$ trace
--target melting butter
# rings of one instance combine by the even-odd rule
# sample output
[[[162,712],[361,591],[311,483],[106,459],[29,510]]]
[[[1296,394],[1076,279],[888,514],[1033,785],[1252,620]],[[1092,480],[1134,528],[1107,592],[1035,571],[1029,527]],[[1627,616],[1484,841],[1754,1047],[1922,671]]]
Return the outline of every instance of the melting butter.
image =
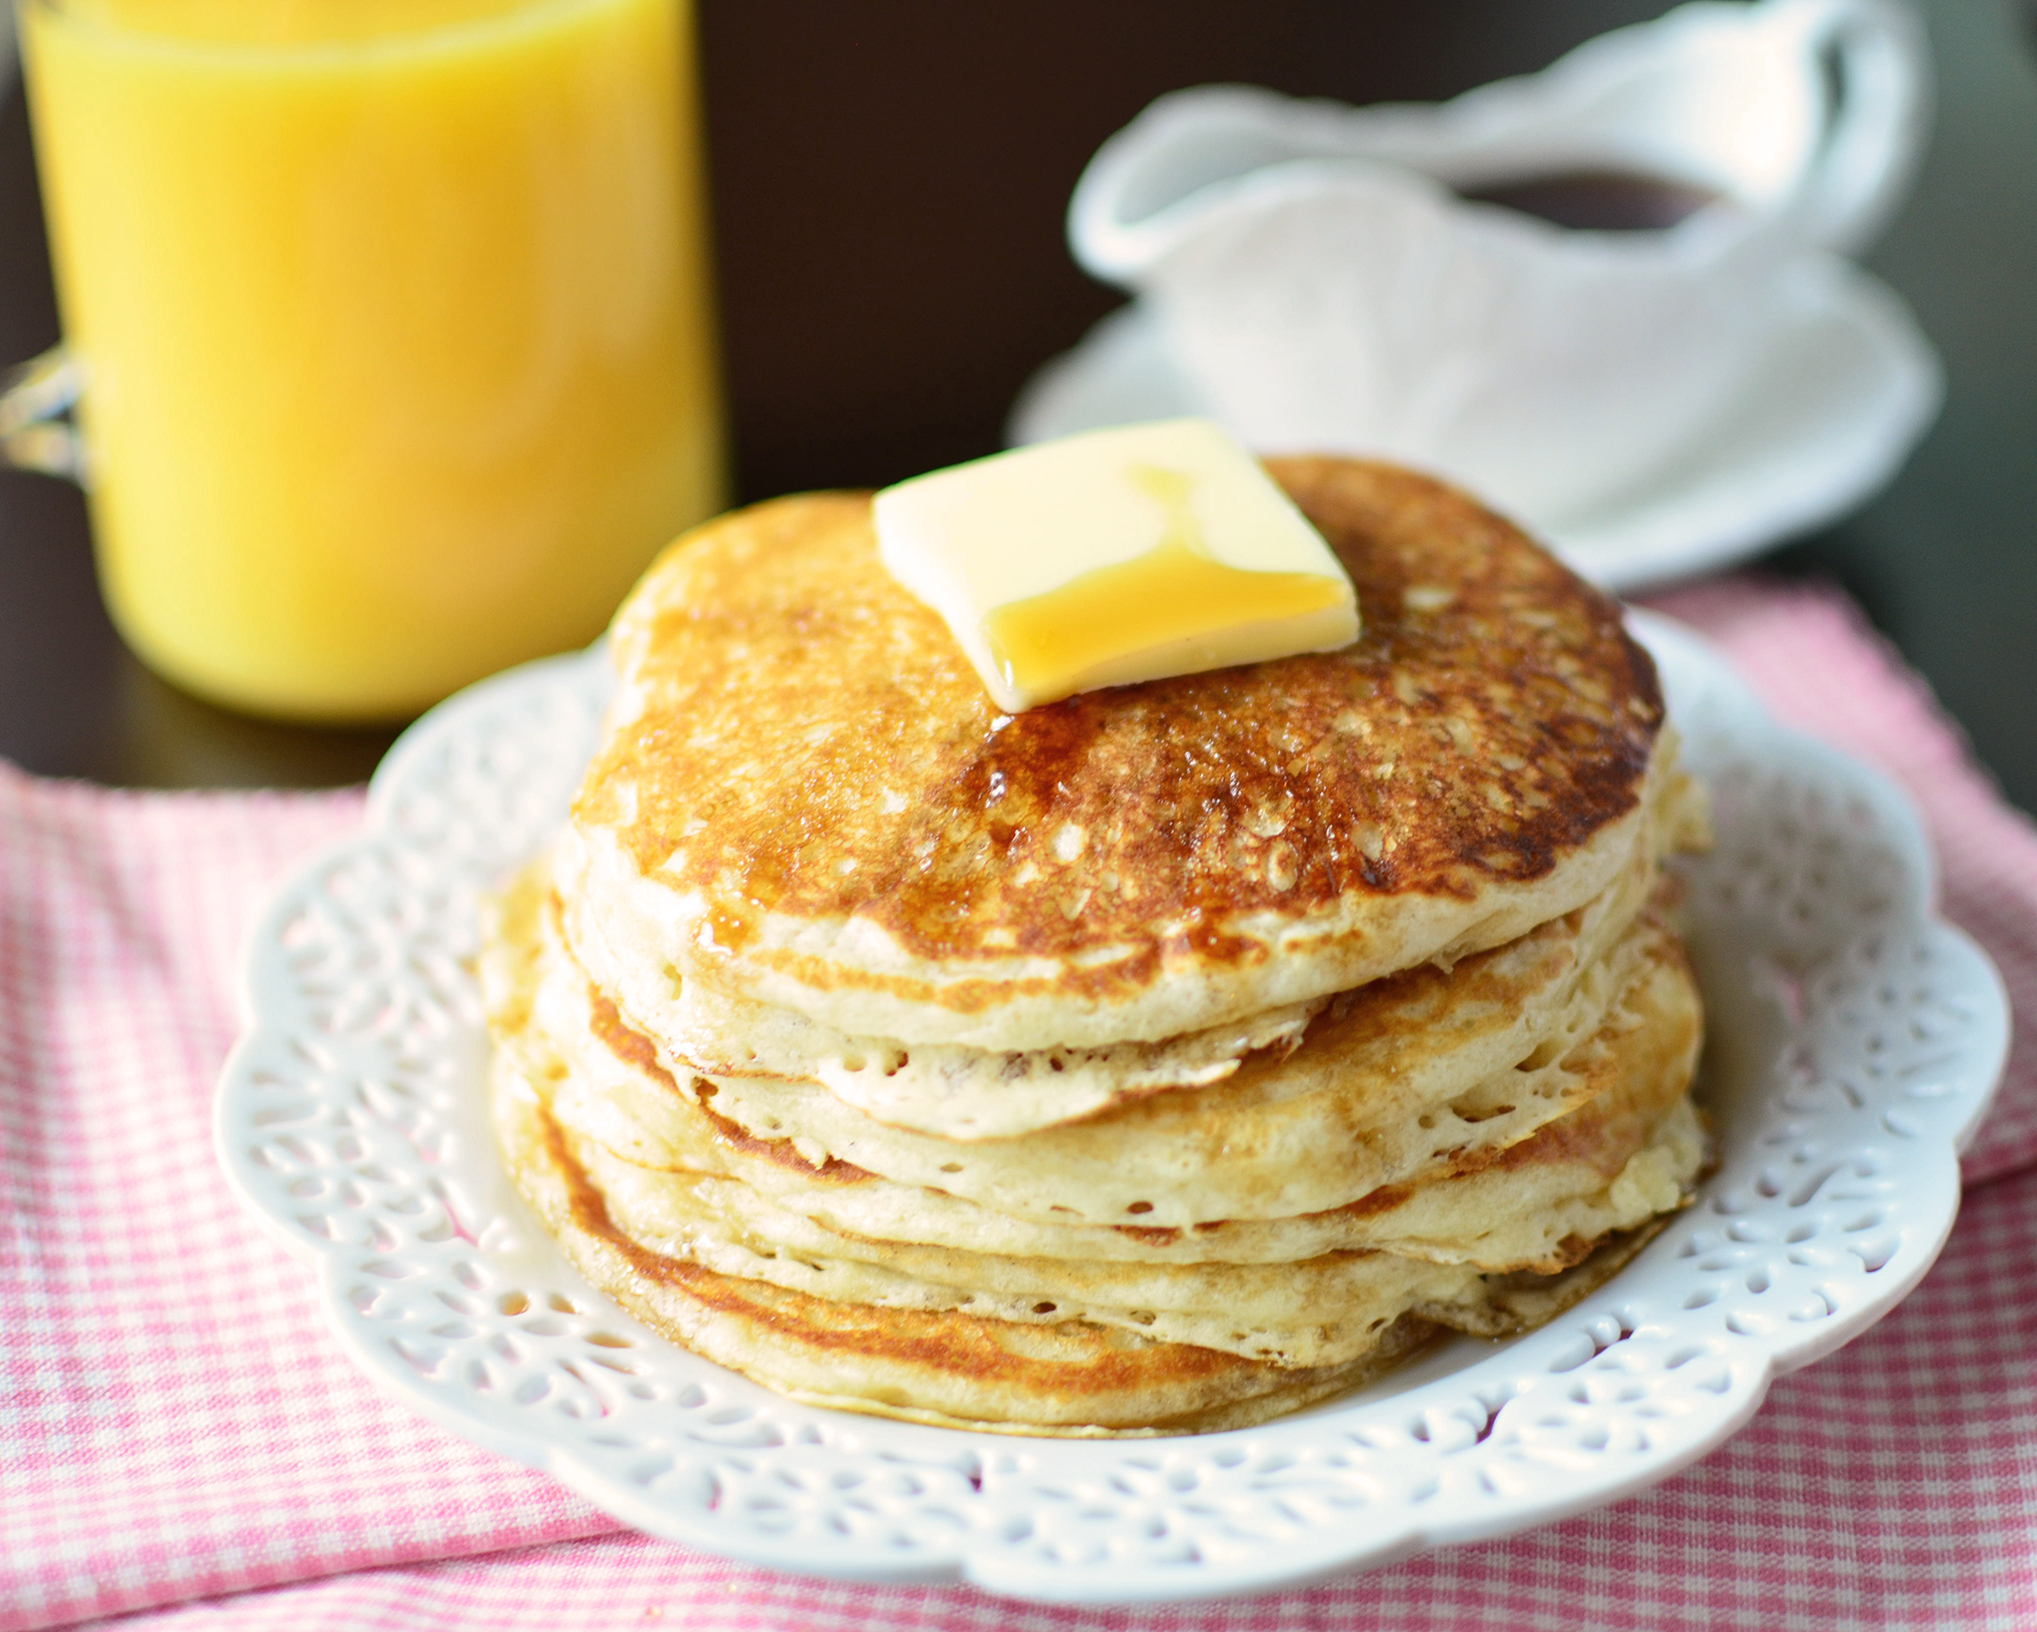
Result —
[[[1150,465],[1132,465],[1127,477],[1163,505],[1167,526],[1160,543],[1131,560],[1093,569],[1048,592],[998,608],[987,618],[985,630],[996,666],[1007,687],[1046,699],[1119,682],[1108,677],[1122,669],[1133,678],[1159,677],[1143,670],[1190,673],[1259,659],[1280,642],[1275,630],[1296,620],[1352,607],[1349,581],[1319,573],[1245,570],[1217,561],[1207,553],[1190,500],[1194,480],[1181,472]]]
[[[1351,583],[1321,537],[1243,448],[1208,421],[1180,420],[1087,433],[915,478],[877,495],[876,521],[882,557],[903,585],[941,614],[1000,707],[1012,713],[1082,691],[1339,647],[1357,638],[1358,612]]]

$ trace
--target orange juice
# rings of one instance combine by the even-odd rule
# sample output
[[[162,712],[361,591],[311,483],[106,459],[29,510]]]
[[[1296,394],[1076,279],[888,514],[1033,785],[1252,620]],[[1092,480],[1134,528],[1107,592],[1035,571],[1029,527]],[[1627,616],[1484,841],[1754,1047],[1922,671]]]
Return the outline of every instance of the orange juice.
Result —
[[[684,0],[23,0],[18,16],[66,342],[85,373],[80,413],[100,577],[114,618],[135,650],[167,677],[226,704],[302,718],[359,719],[405,715],[494,668],[589,640],[660,544],[722,503],[723,465],[690,28]]]

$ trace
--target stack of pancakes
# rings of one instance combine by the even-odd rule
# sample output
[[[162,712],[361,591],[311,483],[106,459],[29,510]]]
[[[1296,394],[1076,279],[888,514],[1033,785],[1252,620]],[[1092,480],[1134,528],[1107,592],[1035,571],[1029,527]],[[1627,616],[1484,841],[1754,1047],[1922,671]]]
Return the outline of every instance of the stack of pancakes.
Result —
[[[1664,910],[1663,855],[1703,836],[1702,803],[1674,763],[1654,670],[1609,603],[1508,525],[1449,488],[1382,465],[1312,458],[1269,467],[1340,555],[1358,590],[1365,633],[1348,649],[1081,695],[1015,716],[1000,715],[940,619],[891,580],[876,555],[866,496],[818,495],[767,504],[700,528],[662,557],[616,620],[617,696],[567,831],[505,898],[488,958],[497,1124],[519,1184],[584,1272],[649,1323],[702,1354],[802,1400],[930,1422],[1062,1434],[1193,1431],[1250,1424],[1353,1386],[1443,1328],[1496,1336],[1527,1329],[1604,1280],[1693,1189],[1706,1141],[1687,1094],[1702,1033],[1698,991]]]

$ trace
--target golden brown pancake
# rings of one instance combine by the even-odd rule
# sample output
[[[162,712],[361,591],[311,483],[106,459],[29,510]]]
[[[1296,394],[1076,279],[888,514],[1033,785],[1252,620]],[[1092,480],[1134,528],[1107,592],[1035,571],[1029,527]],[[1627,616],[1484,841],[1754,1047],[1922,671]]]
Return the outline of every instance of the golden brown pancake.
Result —
[[[743,1079],[807,1082],[880,1122],[953,1141],[1000,1140],[1088,1118],[1171,1087],[1210,1087],[1237,1075],[1249,1058],[1260,1077],[1296,1051],[1313,1026],[1321,1043],[1327,997],[1156,1042],[1010,1052],[841,1034],[793,1010],[729,996],[628,956],[585,901],[573,900],[567,934],[588,974],[640,1032],[655,1038],[674,1072],[705,1077],[729,1090],[731,1104],[756,1100]],[[1478,1074],[1513,1062],[1533,1050],[1552,995],[1607,929],[1615,933],[1646,896],[1662,853],[1680,848],[1704,813],[1687,777],[1678,772],[1654,777],[1646,837],[1616,881],[1590,903],[1500,948],[1461,959],[1448,974],[1429,965],[1370,984],[1368,1039],[1362,1059],[1344,1051],[1352,1093],[1368,1092],[1383,1113],[1391,1100],[1440,1099]],[[1425,1008],[1381,1000],[1394,981],[1431,992]],[[1392,1096],[1354,1080],[1392,1077],[1400,1086]]]
[[[1635,846],[1663,708],[1650,659],[1622,631],[1618,609],[1489,511],[1448,487],[1389,466],[1292,459],[1271,466],[1353,575],[1365,633],[1345,650],[1088,693],[1011,717],[998,712],[940,619],[892,580],[877,557],[865,495],[815,495],[766,504],[702,527],[663,555],[619,615],[612,639],[621,682],[607,737],[578,799],[562,865],[566,883],[635,962],[733,995],[791,1008],[844,1032],[1013,1050],[1159,1039],[1329,994],[1425,960],[1497,946],[1603,890]]]
[[[844,1303],[647,1251],[616,1227],[603,1200],[531,1095],[498,1091],[495,1116],[512,1170],[540,1216],[584,1274],[643,1320],[703,1355],[807,1403],[948,1426],[1076,1437],[1204,1432],[1252,1425],[1361,1385],[1426,1341],[1440,1324],[1413,1311],[1382,1327],[1358,1357],[1331,1364],[1295,1367],[1080,1321],[1041,1326],[950,1311]],[[1654,1231],[1646,1227],[1608,1240],[1575,1270],[1519,1285],[1513,1277],[1494,1277],[1479,1300],[1434,1311],[1491,1337],[1528,1329],[1603,1283]]]
[[[1364,1382],[1440,1327],[1498,1336],[1535,1326],[1612,1274],[1693,1191],[1708,1141],[1688,1094],[1702,1028],[1698,991],[1663,908],[1662,856],[1699,836],[1702,806],[1676,768],[1653,669],[1609,603],[1502,521],[1446,486],[1383,465],[1309,458],[1270,467],[1344,560],[1364,606],[1364,636],[1344,650],[1080,695],[1012,718],[996,711],[944,625],[883,570],[862,494],[787,499],[710,523],[663,555],[616,620],[617,691],[599,751],[554,854],[506,896],[484,966],[495,1038],[494,1109],[512,1173],[583,1273],[668,1336],[799,1399],[926,1422],[1071,1435],[1199,1431],[1252,1424]]]
[[[716,1111],[721,1096],[698,1081],[682,1088],[661,1065],[655,1045],[626,1026],[547,935],[522,950],[502,943],[489,955],[491,998],[500,1044],[496,1069],[520,1075],[571,1139],[607,1147],[623,1163],[663,1176],[680,1212],[705,1207],[741,1235],[780,1242],[799,1255],[868,1256],[922,1275],[936,1258],[959,1266],[934,1278],[988,1285],[985,1255],[1057,1259],[1083,1264],[1291,1264],[1326,1253],[1383,1250],[1486,1270],[1560,1269],[1580,1256],[1578,1245],[1679,1204],[1703,1157],[1703,1136],[1682,1102],[1694,1069],[1700,1017],[1688,970],[1673,942],[1647,931],[1656,953],[1591,1031],[1542,1068],[1565,1082],[1564,1111],[1522,1138],[1449,1153],[1341,1207],[1307,1217],[1241,1221],[1215,1214],[1193,1226],[1083,1224],[1073,1208],[1012,1215],[952,1193],[938,1150],[917,1174],[874,1152],[889,1176],[834,1155],[806,1135],[760,1136]],[[623,1206],[626,1217],[646,1218],[660,1187],[623,1173],[638,1199]],[[1326,1167],[1344,1165],[1333,1128],[1325,1128],[1316,1153]],[[1042,1166],[1043,1183],[1055,1179],[1051,1148]],[[1510,1084],[1524,1086],[1528,1074],[1508,1070]],[[1037,1142],[1014,1142],[1014,1158]]]
[[[810,1165],[833,1164],[980,1203],[1005,1221],[1171,1228],[1322,1212],[1444,1165],[1468,1171],[1585,1103],[1609,1084],[1577,1051],[1605,1024],[1652,1019],[1677,1050],[1694,1049],[1699,1024],[1695,991],[1675,938],[1657,921],[1614,903],[1603,924],[1562,920],[1443,972],[1426,965],[1333,1001],[1294,1053],[1256,1057],[1224,1083],[1151,1095],[1089,1120],[1016,1139],[961,1144],[881,1124],[818,1085],[793,1081],[709,1081],[679,1069],[589,981],[560,941],[551,913],[527,910],[512,937],[528,938],[530,965],[521,977],[549,1042],[569,1063],[575,1122],[621,1151],[658,1163],[662,1144],[691,1148],[706,1117],[725,1139],[776,1147]],[[505,956],[494,984],[504,990],[516,979]]]

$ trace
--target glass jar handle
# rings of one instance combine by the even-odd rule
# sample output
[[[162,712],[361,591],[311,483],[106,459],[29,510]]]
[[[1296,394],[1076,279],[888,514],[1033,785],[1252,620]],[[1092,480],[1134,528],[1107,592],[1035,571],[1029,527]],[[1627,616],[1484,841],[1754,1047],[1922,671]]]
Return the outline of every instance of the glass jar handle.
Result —
[[[61,343],[12,371],[0,387],[0,463],[85,483],[85,453],[79,430],[69,415],[80,398],[84,371]]]

